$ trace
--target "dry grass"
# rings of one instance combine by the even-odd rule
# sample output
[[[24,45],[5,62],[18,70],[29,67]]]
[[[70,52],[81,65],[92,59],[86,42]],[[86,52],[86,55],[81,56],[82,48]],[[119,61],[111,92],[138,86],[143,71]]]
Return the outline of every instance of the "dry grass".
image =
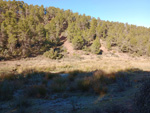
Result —
[[[102,70],[109,73],[112,72],[116,72],[120,70],[123,70],[132,68],[136,68],[140,69],[144,71],[150,71],[150,61],[149,59],[139,58],[126,58],[126,59],[119,57],[110,57],[102,56],[84,55],[79,55],[77,58],[76,55],[70,58],[64,58],[60,60],[53,60],[40,56],[32,58],[28,58],[20,60],[10,61],[1,61],[0,64],[0,73],[18,72],[21,73],[25,70],[30,69],[39,70],[37,71],[52,72],[71,71],[77,70],[88,71],[92,71],[101,69]]]
[[[87,95],[91,102],[92,97],[92,103],[90,103],[87,108],[93,109],[93,108],[101,103],[100,107],[101,106],[108,106],[110,102],[122,104],[126,105],[126,102],[130,101],[130,95],[136,91],[138,87],[138,83],[142,80],[141,75],[146,80],[144,73],[148,74],[149,72],[145,72],[141,70],[146,70],[150,69],[149,60],[147,59],[139,59],[137,60],[133,58],[132,60],[123,59],[115,57],[88,56],[88,58],[84,58],[80,59],[81,56],[72,58],[67,58],[59,60],[51,60],[41,56],[33,58],[23,59],[19,61],[10,61],[0,62],[1,70],[6,68],[6,72],[3,72],[2,76],[0,76],[0,100],[7,100],[11,101],[15,99],[13,93],[16,96],[20,95],[23,100],[19,100],[19,104],[21,106],[16,108],[22,112],[28,103],[23,97],[29,97],[33,99],[38,103],[35,99],[40,99],[41,100],[48,99],[55,100],[58,98],[67,98],[71,99],[73,95]],[[37,105],[33,105],[33,106],[27,109],[33,109],[34,112]],[[61,77],[62,73],[67,73],[68,76]],[[110,109],[115,112],[116,106]],[[84,103],[88,103],[87,99],[86,101],[82,100]],[[74,107],[74,103],[72,103],[73,109],[77,109]],[[140,67],[138,71],[134,69]],[[22,91],[19,95],[18,91]],[[93,106],[93,101],[96,104]],[[44,102],[43,106],[47,105],[45,103]],[[42,110],[42,106],[41,107],[37,106]],[[128,96],[123,96],[122,94],[127,95]],[[7,71],[11,74],[7,74]],[[130,86],[129,83],[133,83]],[[81,98],[79,99],[85,98],[87,96]],[[14,67],[13,70],[10,68]],[[139,70],[139,75],[137,74]],[[86,71],[90,71],[89,73]],[[134,83],[136,80],[136,84]],[[94,100],[93,98],[94,95]],[[95,99],[96,96],[96,101]],[[75,102],[78,103],[80,102]]]

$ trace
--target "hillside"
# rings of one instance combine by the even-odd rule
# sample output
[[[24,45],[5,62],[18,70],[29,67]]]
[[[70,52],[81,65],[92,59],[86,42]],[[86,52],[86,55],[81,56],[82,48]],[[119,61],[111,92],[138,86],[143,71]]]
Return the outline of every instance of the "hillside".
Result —
[[[83,14],[75,13],[70,10],[65,10],[53,7],[47,7],[35,5],[29,5],[22,1],[0,0],[0,113],[150,113],[150,75],[150,28],[116,22],[106,21]]]
[[[63,32],[68,41],[72,44],[74,49],[79,50],[83,50],[91,52],[96,54],[100,53],[99,47],[102,45],[96,40],[100,39],[105,42],[108,50],[110,50],[115,47],[117,47],[119,52],[128,53],[132,54],[136,56],[141,56],[150,55],[150,46],[149,41],[150,37],[150,29],[143,27],[132,25],[115,22],[112,22],[100,20],[100,18],[96,19],[90,16],[84,15],[86,14],[80,15],[69,10],[65,10],[53,7],[49,7],[45,8],[42,6],[37,6],[29,5],[23,2],[19,1],[5,1],[1,0],[0,3],[1,4],[0,9],[0,59],[6,59],[22,58],[40,55],[45,54],[43,53],[50,50],[52,51],[56,51],[61,54],[62,50],[61,38]],[[55,55],[54,59],[59,56],[60,55]],[[52,54],[48,51],[47,54]],[[45,55],[50,56],[52,55]]]

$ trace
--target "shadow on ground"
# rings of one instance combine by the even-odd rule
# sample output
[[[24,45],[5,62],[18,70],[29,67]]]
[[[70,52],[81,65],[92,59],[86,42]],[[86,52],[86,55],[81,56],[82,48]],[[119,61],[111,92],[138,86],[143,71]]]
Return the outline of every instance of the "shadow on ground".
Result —
[[[127,69],[129,70],[124,70],[117,72],[107,73],[102,70],[98,70],[91,72],[85,72],[77,70],[70,72],[51,73],[49,72],[39,72],[35,70],[26,70],[20,74],[16,73],[6,74],[3,73],[0,77],[0,109],[2,113],[9,112],[15,113],[20,112],[25,112],[29,113],[31,112],[35,113],[39,112],[46,113],[50,112],[55,113],[76,112],[83,113],[81,112],[104,113],[133,113],[137,110],[138,100],[135,101],[135,97],[140,99],[143,95],[146,96],[150,93],[145,93],[141,96],[142,95],[135,96],[140,89],[143,83],[149,79],[150,72],[144,71],[137,69]],[[143,98],[140,100],[142,106],[145,102]],[[147,84],[147,88],[144,91],[146,92],[149,87]],[[137,94],[142,94],[141,92]],[[148,109],[147,107],[143,109]]]

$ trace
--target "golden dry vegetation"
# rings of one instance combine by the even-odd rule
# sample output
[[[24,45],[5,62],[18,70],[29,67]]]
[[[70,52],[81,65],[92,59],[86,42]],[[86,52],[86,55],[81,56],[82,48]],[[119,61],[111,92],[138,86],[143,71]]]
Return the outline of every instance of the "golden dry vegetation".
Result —
[[[146,58],[138,58],[130,57],[124,58],[126,57],[111,56],[110,54],[104,55],[94,55],[88,54],[90,55],[83,54],[85,55],[78,54],[80,55],[74,54],[73,55],[70,59],[70,57],[68,57],[58,60],[53,60],[46,58],[42,56],[35,57],[18,60],[10,61],[1,61],[0,64],[0,73],[8,73],[15,72],[20,73],[28,69],[34,69],[38,71],[51,72],[59,72],[66,71],[64,72],[77,70],[86,71],[93,71],[98,70],[100,69],[110,73],[111,72],[116,72],[120,70],[130,69],[137,68],[144,71],[150,71],[150,59]]]

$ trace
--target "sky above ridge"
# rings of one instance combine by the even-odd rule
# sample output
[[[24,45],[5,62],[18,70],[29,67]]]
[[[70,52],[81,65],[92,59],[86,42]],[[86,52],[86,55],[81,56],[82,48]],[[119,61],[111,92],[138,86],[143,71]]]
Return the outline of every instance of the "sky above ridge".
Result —
[[[69,9],[73,11],[73,12],[77,12],[80,14],[84,14],[89,15],[96,18],[98,17],[102,20],[107,20],[116,22],[120,22],[132,24],[139,26],[141,26],[150,27],[150,0],[23,0],[26,3],[36,5],[44,5],[44,7],[54,6],[55,7],[66,10]],[[21,1],[23,1],[22,0],[18,0]]]

